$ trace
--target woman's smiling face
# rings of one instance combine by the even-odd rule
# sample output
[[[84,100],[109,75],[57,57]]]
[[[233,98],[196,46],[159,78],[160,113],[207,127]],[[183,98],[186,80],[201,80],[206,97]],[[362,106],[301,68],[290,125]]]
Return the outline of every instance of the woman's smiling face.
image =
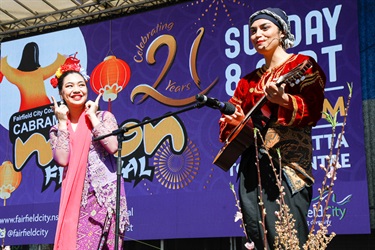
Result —
[[[266,19],[259,19],[255,21],[251,24],[250,31],[250,38],[253,45],[256,50],[260,53],[265,50],[275,50],[280,44],[281,39],[283,36],[282,32],[280,30],[275,24],[270,21]]]
[[[76,107],[81,106],[83,107],[87,100],[88,89],[87,86],[85,79],[78,73],[73,72],[67,75],[66,75],[63,81],[63,84],[62,89],[60,93],[62,98],[65,102],[68,107]]]

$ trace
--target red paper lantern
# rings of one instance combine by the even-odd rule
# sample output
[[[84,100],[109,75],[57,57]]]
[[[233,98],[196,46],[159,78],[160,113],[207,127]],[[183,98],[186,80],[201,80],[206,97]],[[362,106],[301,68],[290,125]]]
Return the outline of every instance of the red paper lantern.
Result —
[[[117,94],[124,89],[130,80],[131,72],[130,68],[126,62],[120,59],[116,58],[117,57],[112,55],[106,57],[103,61],[95,67],[91,74],[90,79],[90,83],[91,87],[96,94],[102,93],[103,95],[102,97],[104,101],[109,102],[113,101],[117,98]]]

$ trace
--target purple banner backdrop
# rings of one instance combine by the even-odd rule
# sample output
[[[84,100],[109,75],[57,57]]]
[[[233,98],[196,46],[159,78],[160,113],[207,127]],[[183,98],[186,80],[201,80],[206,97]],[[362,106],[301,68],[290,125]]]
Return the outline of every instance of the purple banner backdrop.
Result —
[[[202,93],[226,102],[232,94],[239,78],[264,63],[249,43],[248,18],[253,11],[274,5],[272,1],[202,1],[185,3],[100,23],[3,43],[1,52],[3,77],[0,87],[0,122],[1,158],[0,195],[4,201],[0,209],[0,237],[8,244],[52,243],[54,238],[61,181],[61,169],[53,162],[48,143],[48,130],[56,121],[48,102],[36,101],[52,95],[59,99],[58,92],[48,84],[57,53],[67,55],[75,53],[90,74],[107,56],[116,56],[115,63],[127,63],[132,73],[124,80],[105,87],[105,94],[101,104],[102,110],[111,109],[120,124],[128,127],[149,119],[155,119],[170,112],[179,112],[192,106],[191,110],[145,124],[127,132],[122,151],[123,163],[122,174],[125,180],[131,224],[126,234],[129,239],[155,239],[242,236],[242,229],[233,221],[236,210],[234,197],[229,187],[230,182],[236,185],[237,163],[227,173],[211,163],[222,145],[218,141],[218,121],[220,113],[207,107],[195,108],[195,94]],[[326,72],[327,78],[325,111],[333,114],[338,111],[338,122],[342,125],[348,94],[347,82],[353,83],[353,95],[339,160],[343,168],[339,171],[329,209],[331,230],[339,234],[361,234],[370,232],[365,153],[364,144],[358,36],[356,1],[300,1],[293,5],[285,1],[277,4],[289,14],[292,30],[296,37],[295,47],[289,52],[312,55]],[[314,146],[313,166],[316,179],[314,197],[318,196],[317,189],[322,186],[323,172],[319,168],[329,151],[332,139],[337,152],[337,132],[333,139],[330,126],[323,118],[313,132]],[[24,72],[18,67],[27,44],[32,44],[38,51],[37,55],[41,68],[32,72]],[[94,100],[100,81],[93,75],[89,97]],[[311,208],[307,220],[312,224],[314,213]],[[317,215],[320,221],[322,214],[321,209]],[[122,71],[112,67],[116,74]],[[26,102],[30,97],[35,102]],[[5,61],[11,70],[5,68]]]

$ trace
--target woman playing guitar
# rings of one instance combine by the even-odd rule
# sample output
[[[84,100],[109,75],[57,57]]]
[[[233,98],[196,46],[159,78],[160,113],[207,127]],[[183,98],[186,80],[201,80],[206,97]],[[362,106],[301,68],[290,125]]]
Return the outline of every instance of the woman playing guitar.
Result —
[[[256,12],[249,18],[250,34],[250,39],[256,51],[264,56],[265,64],[242,78],[239,82],[233,96],[228,100],[236,106],[236,112],[232,115],[222,115],[219,122],[220,126],[220,140],[224,142],[252,109],[262,98],[266,98],[263,109],[269,111],[267,122],[259,121],[260,114],[254,114],[251,120],[253,124],[261,124],[265,125],[261,131],[265,142],[258,145],[258,152],[254,152],[256,147],[252,144],[241,154],[239,173],[239,190],[241,206],[247,235],[254,244],[256,249],[264,249],[266,242],[269,249],[273,249],[276,235],[275,226],[276,216],[274,211],[279,211],[279,205],[276,201],[279,197],[279,190],[276,184],[276,177],[269,162],[269,158],[265,153],[267,149],[272,157],[274,166],[282,170],[285,199],[295,220],[295,225],[300,247],[306,242],[309,231],[306,219],[312,196],[312,185],[314,181],[312,174],[312,149],[311,130],[320,118],[324,100],[325,74],[313,58],[300,54],[290,54],[285,51],[293,45],[294,37],[291,33],[287,15],[283,10],[276,8],[268,8]],[[281,78],[308,61],[309,67],[303,71],[303,77],[288,77],[287,81],[277,81]],[[259,221],[262,221],[259,197],[259,191],[262,191],[263,205],[266,211],[265,227],[267,231],[267,240],[263,241],[264,231]],[[262,190],[259,190],[258,184],[257,161],[259,161]],[[279,161],[276,149],[281,149],[281,167]]]

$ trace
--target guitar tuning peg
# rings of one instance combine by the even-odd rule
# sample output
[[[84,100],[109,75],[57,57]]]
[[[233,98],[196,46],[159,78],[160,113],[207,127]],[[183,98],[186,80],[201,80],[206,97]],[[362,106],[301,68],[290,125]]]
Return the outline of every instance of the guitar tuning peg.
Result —
[[[290,86],[293,87],[296,85],[294,83],[290,83]]]
[[[301,79],[301,81],[304,81],[305,80],[305,76],[302,76]]]

